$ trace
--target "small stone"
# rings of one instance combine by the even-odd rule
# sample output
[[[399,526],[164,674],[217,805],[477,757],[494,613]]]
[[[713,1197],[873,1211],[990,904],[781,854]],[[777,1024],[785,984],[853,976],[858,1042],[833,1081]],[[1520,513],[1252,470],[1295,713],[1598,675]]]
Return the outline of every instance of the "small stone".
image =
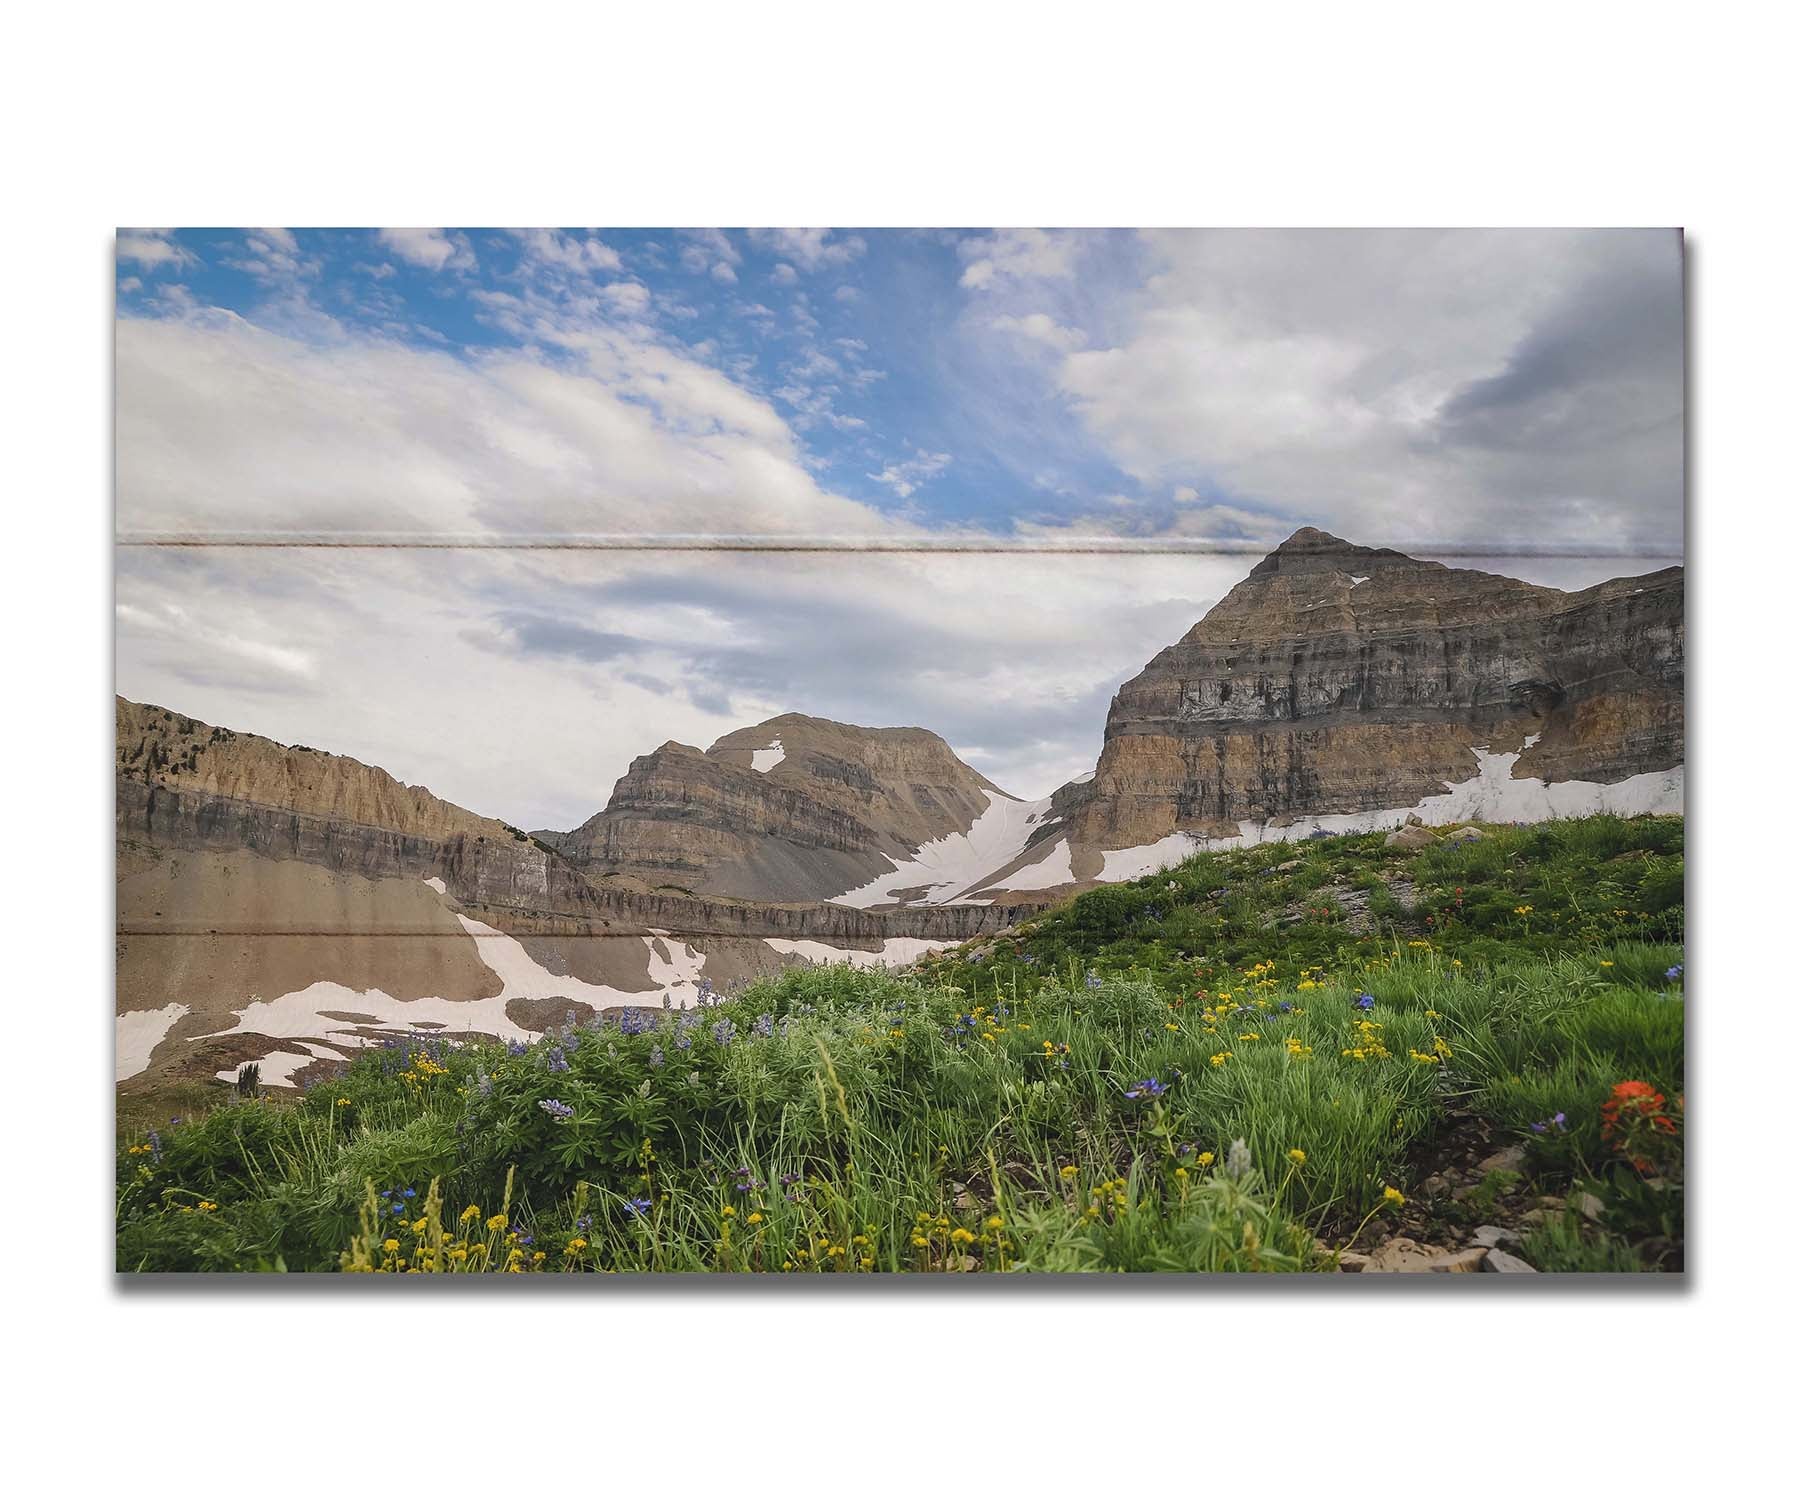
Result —
[[[961,1192],[954,1197],[952,1206],[959,1212],[973,1211],[979,1206],[974,1197],[966,1192]]]
[[[1420,1188],[1421,1194],[1427,1198],[1439,1197],[1450,1191],[1451,1185],[1448,1179],[1442,1174],[1433,1174],[1422,1182]]]
[[[1423,1245],[1407,1237],[1397,1235],[1377,1247],[1364,1269],[1370,1273],[1418,1272],[1428,1270],[1433,1262],[1453,1253],[1440,1246]]]
[[[1369,1269],[1371,1262],[1371,1256],[1359,1252],[1345,1251],[1337,1256],[1337,1271],[1344,1273],[1362,1273]]]
[[[1599,1222],[1604,1215],[1604,1205],[1598,1197],[1590,1193],[1583,1192],[1576,1197],[1575,1206],[1582,1215],[1591,1221]]]
[[[1449,845],[1461,845],[1483,840],[1488,837],[1481,829],[1470,827],[1464,827],[1455,830],[1446,835],[1444,842]]]
[[[1302,859],[1296,858],[1281,863],[1274,867],[1276,872],[1288,872],[1300,868],[1304,862]]]
[[[1515,1231],[1501,1226],[1485,1224],[1475,1228],[1471,1236],[1471,1244],[1491,1249],[1505,1243],[1517,1243],[1520,1237]]]
[[[1479,1271],[1490,1252],[1481,1246],[1441,1256],[1432,1260],[1424,1269],[1436,1273],[1463,1273]]]
[[[1384,846],[1411,852],[1436,845],[1438,841],[1436,836],[1422,826],[1408,826],[1391,833],[1384,839]]]
[[[1486,1251],[1481,1270],[1493,1272],[1515,1272],[1536,1273],[1536,1268],[1517,1256],[1496,1248],[1491,1248]]]
[[[1406,826],[1417,827],[1423,827],[1423,819],[1415,812],[1409,812],[1406,816],[1404,821]]]
[[[1535,1225],[1540,1225],[1546,1222],[1550,1216],[1549,1212],[1542,1208],[1535,1208],[1525,1212],[1521,1217],[1523,1221]]]
[[[1526,1157],[1525,1146],[1516,1144],[1506,1147],[1483,1159],[1478,1165],[1478,1170],[1483,1173],[1502,1171],[1521,1173],[1524,1168]]]

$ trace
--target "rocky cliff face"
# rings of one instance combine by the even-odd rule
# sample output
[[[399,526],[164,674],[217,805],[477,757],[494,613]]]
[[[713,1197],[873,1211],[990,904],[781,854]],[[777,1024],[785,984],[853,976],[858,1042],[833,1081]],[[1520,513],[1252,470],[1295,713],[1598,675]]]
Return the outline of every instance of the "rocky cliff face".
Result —
[[[1301,816],[1405,808],[1477,776],[1477,750],[1518,753],[1510,778],[1607,784],[1681,765],[1683,754],[1684,613],[1682,569],[1611,581],[1572,593],[1362,547],[1307,527],[1268,556],[1178,643],[1159,654],[1115,696],[1095,777],[1061,796],[1065,826],[1076,845],[1102,850],[1148,845],[1179,831],[1210,837],[1239,835],[1246,823],[1277,826]]]
[[[888,870],[927,843],[966,831],[1003,793],[958,759],[941,737],[917,728],[869,729],[798,715],[785,715],[725,736],[706,751],[672,742],[634,761],[604,810],[570,833],[548,839],[586,872],[624,874],[697,892],[789,901],[826,900]]]
[[[803,960],[903,963],[927,948],[997,931],[1024,913],[1004,904],[879,913],[813,902],[746,901],[648,885],[632,876],[588,875],[546,842],[455,806],[353,760],[204,724],[161,708],[117,700],[118,983],[120,1080],[204,1074],[258,1060],[269,1082],[303,1082],[357,1046],[423,1025],[452,1034],[525,1035],[608,1006],[692,1002],[701,978],[719,986]],[[957,794],[924,779],[885,801],[893,819],[931,816],[931,797]],[[817,814],[812,827],[835,828],[831,815]]]

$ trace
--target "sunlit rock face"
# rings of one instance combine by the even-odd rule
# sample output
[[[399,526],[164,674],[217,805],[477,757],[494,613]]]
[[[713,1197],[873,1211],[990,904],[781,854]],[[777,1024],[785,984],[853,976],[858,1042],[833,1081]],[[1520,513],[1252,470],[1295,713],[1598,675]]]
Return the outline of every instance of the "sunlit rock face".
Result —
[[[604,810],[570,833],[551,837],[556,847],[585,872],[624,874],[701,893],[789,901],[826,899],[863,884],[931,842],[968,831],[1000,791],[959,759],[939,736],[919,728],[869,729],[791,713],[726,735],[706,751],[672,742],[634,761]]]
[[[1160,653],[1115,695],[1094,779],[1058,794],[1065,823],[1078,848],[1115,849],[1147,845],[1178,831],[1228,838],[1244,824],[1409,806],[1478,775],[1477,749],[1520,753],[1514,777],[1607,784],[1680,765],[1683,756],[1684,576],[1680,568],[1611,581],[1573,593],[1355,545],[1307,527],[1268,556],[1179,642]]]

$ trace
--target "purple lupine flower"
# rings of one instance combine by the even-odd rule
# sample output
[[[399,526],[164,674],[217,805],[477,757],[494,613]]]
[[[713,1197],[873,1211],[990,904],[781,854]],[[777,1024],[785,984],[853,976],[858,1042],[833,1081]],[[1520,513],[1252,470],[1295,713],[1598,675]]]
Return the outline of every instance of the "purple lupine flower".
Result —
[[[620,1012],[619,1023],[621,1032],[625,1035],[638,1035],[650,1029],[653,1023],[649,1012],[633,1007],[628,1007]]]
[[[1102,981],[1097,972],[1090,969],[1087,973],[1084,980],[1085,987],[1091,990],[1101,987]]]
[[[1529,1128],[1535,1133],[1543,1134],[1553,1129],[1559,1133],[1566,1132],[1566,1112],[1559,1111],[1546,1121],[1533,1122]]]
[[[771,1013],[764,1013],[759,1015],[753,1025],[752,1030],[753,1035],[760,1038],[768,1038],[773,1034],[774,1019]]]
[[[509,1056],[515,1057],[524,1055],[529,1049],[528,1044],[522,1040],[516,1039],[509,1039],[507,1043],[507,1051]]]
[[[1153,1077],[1141,1081],[1125,1092],[1125,1097],[1131,1100],[1156,1098],[1167,1092],[1168,1085],[1163,1084],[1157,1078]]]
[[[1684,973],[1684,964],[1677,963],[1665,971],[1665,979],[1671,982],[1681,980]]]
[[[548,1052],[546,1064],[547,1070],[553,1073],[568,1072],[570,1068],[561,1046],[557,1045],[552,1045]]]
[[[663,1050],[660,1045],[654,1045],[649,1053],[647,1061],[650,1068],[659,1070],[664,1064],[665,1058]]]
[[[161,1138],[156,1130],[150,1129],[147,1133],[147,1139],[152,1151],[153,1161],[160,1162],[162,1155],[162,1149]]]
[[[642,1218],[648,1214],[653,1205],[651,1200],[646,1198],[633,1198],[624,1201],[624,1207],[627,1213],[633,1217]]]
[[[573,1108],[554,1098],[538,1100],[539,1107],[554,1118],[561,1119],[571,1118],[575,1112]]]
[[[1372,1010],[1375,1005],[1375,998],[1370,994],[1365,992],[1358,995],[1353,1002],[1355,1008],[1364,1011]]]
[[[477,1069],[475,1081],[478,1096],[485,1099],[491,1097],[493,1088],[493,1082],[490,1076],[482,1069]]]
[[[714,1042],[721,1046],[729,1046],[736,1037],[736,1028],[734,1023],[728,1016],[718,1021],[712,1028],[712,1035]]]

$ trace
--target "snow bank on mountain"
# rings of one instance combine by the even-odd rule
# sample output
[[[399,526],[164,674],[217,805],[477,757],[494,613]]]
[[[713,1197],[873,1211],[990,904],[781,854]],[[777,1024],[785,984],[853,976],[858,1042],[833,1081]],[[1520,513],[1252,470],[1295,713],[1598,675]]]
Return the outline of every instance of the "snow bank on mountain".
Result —
[[[117,1016],[115,1027],[115,1081],[122,1081],[140,1073],[148,1067],[151,1055],[177,1021],[190,1011],[185,1004],[172,1003],[159,1009],[129,1011]]]
[[[765,773],[772,769],[786,758],[781,739],[777,736],[767,748],[751,751],[752,766],[755,771]]]
[[[950,942],[901,937],[886,938],[880,951],[838,948],[813,940],[763,939],[769,947],[785,955],[803,957],[815,963],[848,963],[858,969],[899,966],[913,961],[927,953],[951,946]]]
[[[945,904],[983,883],[988,875],[1017,858],[1051,806],[1049,798],[1027,803],[987,790],[988,807],[966,831],[929,842],[904,863],[889,858],[894,870],[830,900],[840,904],[863,908],[898,902],[897,892],[925,887],[926,895],[911,904]]]

